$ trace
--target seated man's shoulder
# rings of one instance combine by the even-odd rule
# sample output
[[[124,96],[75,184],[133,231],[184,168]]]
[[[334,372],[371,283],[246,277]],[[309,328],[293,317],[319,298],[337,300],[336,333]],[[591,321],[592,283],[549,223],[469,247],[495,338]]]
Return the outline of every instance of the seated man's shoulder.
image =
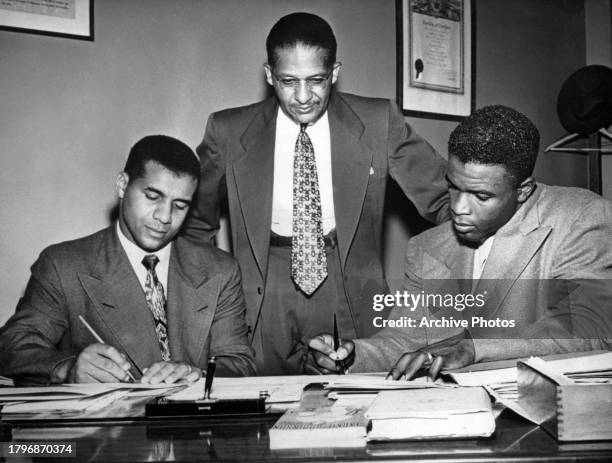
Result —
[[[574,187],[555,186],[540,184],[537,186],[542,189],[541,193],[538,199],[538,212],[542,220],[550,222],[554,222],[566,226],[578,219],[583,220],[590,220],[596,222],[608,222],[612,220],[612,203],[600,196],[586,189]]]
[[[438,225],[428,229],[414,236],[409,239],[409,245],[424,248],[429,248],[431,247],[438,248],[446,243],[456,240],[456,236],[453,230],[452,221],[449,220]]]
[[[405,258],[413,262],[420,262],[422,258],[426,255],[432,256],[439,260],[443,261],[448,254],[457,246],[461,246],[453,230],[452,221],[446,221],[441,224],[426,230],[410,238],[405,251]]]
[[[86,236],[50,245],[43,250],[40,255],[39,260],[46,259],[50,259],[60,265],[64,262],[69,262],[72,267],[78,266],[79,262],[86,264],[97,251],[102,242],[109,236],[110,230],[104,229]]]

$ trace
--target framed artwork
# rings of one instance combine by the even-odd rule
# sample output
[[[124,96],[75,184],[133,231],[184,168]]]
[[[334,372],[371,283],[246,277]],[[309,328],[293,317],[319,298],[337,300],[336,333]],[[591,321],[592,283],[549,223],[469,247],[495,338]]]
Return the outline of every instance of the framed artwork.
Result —
[[[460,120],[470,115],[474,108],[475,100],[475,64],[474,9],[472,0],[396,0],[397,34],[398,101],[405,115],[448,120]]]
[[[47,35],[93,41],[94,37],[93,18],[93,0],[0,0],[0,30],[22,32]]]

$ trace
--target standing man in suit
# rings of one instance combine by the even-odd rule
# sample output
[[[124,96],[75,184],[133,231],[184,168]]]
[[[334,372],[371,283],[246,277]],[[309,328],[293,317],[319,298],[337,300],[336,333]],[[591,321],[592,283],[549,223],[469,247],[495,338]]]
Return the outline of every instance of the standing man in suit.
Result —
[[[382,223],[387,176],[392,176],[424,217],[435,222],[447,219],[448,201],[444,180],[445,161],[407,125],[396,105],[388,100],[366,98],[334,91],[341,65],[336,59],[336,40],[328,23],[318,16],[306,13],[294,13],[282,18],[272,27],[266,42],[268,61],[264,66],[266,79],[274,92],[274,97],[249,106],[221,111],[210,116],[203,141],[197,150],[201,158],[202,174],[196,207],[185,231],[190,239],[204,241],[212,238],[219,226],[220,203],[228,202],[233,249],[243,271],[248,321],[259,371],[263,374],[292,374],[302,372],[309,337],[330,327],[336,313],[340,331],[349,335],[365,335],[372,326],[369,320],[371,295],[386,289],[382,267]]]
[[[329,333],[310,340],[318,366],[333,371],[337,359],[352,363],[354,371],[390,371],[393,378],[410,377],[423,368],[435,377],[442,368],[458,368],[472,363],[566,352],[609,348],[612,337],[612,203],[586,190],[545,185],[534,180],[533,172],[539,149],[539,131],[526,116],[510,108],[497,105],[482,108],[461,123],[450,135],[447,179],[451,198],[452,221],[426,231],[409,241],[406,258],[404,291],[429,300],[415,305],[397,304],[387,322],[387,327],[371,338],[346,341],[335,353]],[[467,325],[460,328],[439,325],[452,318]],[[451,304],[443,304],[435,296],[451,297]],[[414,324],[408,327],[406,319],[412,319]]]
[[[54,245],[44,250],[32,268],[32,275],[15,313],[0,331],[0,373],[21,382],[52,383],[75,382],[112,382],[129,380],[128,371],[144,382],[155,383],[199,379],[210,356],[216,356],[218,373],[232,375],[249,375],[255,372],[252,352],[247,343],[244,302],[238,265],[231,257],[210,245],[195,245],[175,236],[182,225],[197,187],[200,170],[195,153],[183,143],[171,137],[157,135],[144,137],[132,147],[124,171],[117,176],[116,187],[119,203],[118,222],[90,236]],[[106,343],[98,342],[82,321],[81,316]]]

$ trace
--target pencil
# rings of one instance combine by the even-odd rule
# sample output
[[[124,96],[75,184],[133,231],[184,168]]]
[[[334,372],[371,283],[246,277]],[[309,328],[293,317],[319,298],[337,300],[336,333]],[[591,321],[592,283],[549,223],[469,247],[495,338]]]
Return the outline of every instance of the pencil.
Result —
[[[106,344],[102,338],[99,335],[79,313],[78,318],[83,324],[90,332],[97,341],[102,344]],[[130,361],[136,368],[140,375],[142,375],[142,373],[127,353],[126,355]],[[136,382],[136,380],[129,370],[127,372],[128,375],[133,382]]]

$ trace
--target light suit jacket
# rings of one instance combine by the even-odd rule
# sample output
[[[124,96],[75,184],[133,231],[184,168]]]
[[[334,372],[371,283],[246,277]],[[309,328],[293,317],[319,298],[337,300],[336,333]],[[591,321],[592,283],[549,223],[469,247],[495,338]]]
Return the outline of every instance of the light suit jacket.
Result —
[[[424,217],[434,222],[439,222],[448,218],[448,195],[444,178],[446,163],[425,140],[412,131],[395,104],[388,100],[361,97],[333,91],[328,108],[331,142],[332,176],[337,237],[346,293],[357,333],[364,335],[375,331],[370,322],[363,320],[371,314],[371,295],[386,290],[382,266],[382,225],[385,193],[388,175],[392,176]],[[220,208],[227,202],[232,233],[233,252],[241,267],[247,307],[247,323],[254,328],[264,295],[269,252],[272,206],[276,120],[278,105],[276,98],[272,98],[249,106],[221,111],[210,116],[203,141],[197,150],[201,160],[202,171],[199,189],[191,217],[184,228],[185,236],[194,241],[211,240],[219,226]]]
[[[528,200],[496,234],[480,280],[472,281],[474,250],[457,239],[450,221],[427,231],[409,240],[406,258],[404,289],[409,292],[427,294],[480,294],[485,302],[482,307],[465,308],[461,311],[439,305],[421,306],[412,311],[402,307],[394,307],[390,318],[411,317],[420,322],[422,317],[429,319],[443,317],[467,320],[476,347],[476,362],[570,351],[609,348],[612,336],[612,203],[586,190],[537,184],[536,190]],[[414,327],[385,328],[369,339],[356,340],[356,371],[373,371],[388,370],[401,355],[457,333],[458,329],[427,329]],[[472,326],[472,317],[482,317],[487,320],[514,320],[516,328]]]
[[[32,268],[32,275],[15,314],[0,331],[0,374],[28,382],[48,382],[53,369],[59,362],[79,354],[82,349],[96,341],[77,317],[82,315],[106,343],[127,354],[141,370],[162,359],[153,320],[141,286],[120,243],[114,225],[89,236],[51,246],[42,252]],[[237,263],[231,257],[210,245],[195,246],[180,237],[172,243],[167,284],[167,312],[170,352],[173,359],[206,369],[208,356],[217,356],[219,373],[233,375],[254,374],[253,354],[247,343],[244,302]]]

